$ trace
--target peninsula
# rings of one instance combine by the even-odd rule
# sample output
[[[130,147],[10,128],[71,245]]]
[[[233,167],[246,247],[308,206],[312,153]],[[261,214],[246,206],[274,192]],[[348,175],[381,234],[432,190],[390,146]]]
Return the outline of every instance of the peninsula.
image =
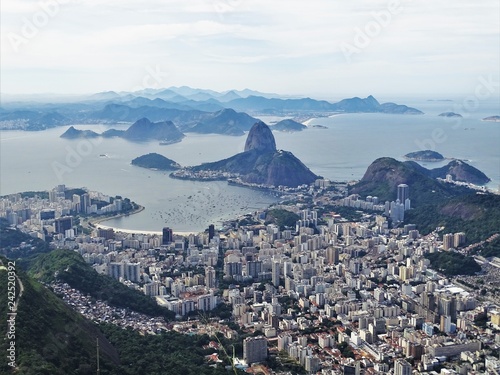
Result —
[[[312,172],[297,158],[289,151],[277,150],[274,137],[269,127],[264,122],[257,122],[250,131],[247,137],[244,151],[229,158],[219,161],[182,169],[171,174],[175,178],[210,180],[219,179],[229,179],[233,182],[254,185],[261,187],[273,187],[280,186],[295,187],[312,182],[319,177]]]

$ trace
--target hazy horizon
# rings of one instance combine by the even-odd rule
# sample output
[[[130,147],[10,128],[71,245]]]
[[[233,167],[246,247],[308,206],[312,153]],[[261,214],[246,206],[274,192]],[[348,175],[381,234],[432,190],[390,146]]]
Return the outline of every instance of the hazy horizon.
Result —
[[[357,96],[389,97],[416,96],[442,99],[451,95],[464,96],[473,94],[480,77],[490,77],[498,89],[500,58],[500,3],[495,0],[473,3],[463,0],[453,2],[397,0],[386,1],[362,0],[353,3],[312,1],[307,3],[291,0],[285,5],[261,1],[245,2],[241,0],[194,0],[189,2],[150,0],[140,3],[133,1],[60,0],[28,1],[4,0],[1,4],[1,94],[6,95],[49,93],[81,95],[107,91],[123,91],[184,85],[221,91],[243,88],[286,95],[330,99]]]

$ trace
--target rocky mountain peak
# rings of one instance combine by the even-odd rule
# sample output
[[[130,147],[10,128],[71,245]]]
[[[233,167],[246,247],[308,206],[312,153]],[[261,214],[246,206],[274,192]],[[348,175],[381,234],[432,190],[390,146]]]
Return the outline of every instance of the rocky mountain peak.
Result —
[[[261,122],[257,122],[250,130],[247,138],[244,151],[258,150],[262,152],[276,152],[276,146],[275,139],[269,127],[265,123]]]

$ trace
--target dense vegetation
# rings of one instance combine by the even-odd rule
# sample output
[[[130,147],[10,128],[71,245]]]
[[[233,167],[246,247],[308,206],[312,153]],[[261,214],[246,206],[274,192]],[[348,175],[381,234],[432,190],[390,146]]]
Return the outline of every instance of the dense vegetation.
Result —
[[[475,260],[471,257],[467,257],[459,253],[451,252],[436,252],[427,254],[425,257],[430,260],[432,268],[448,276],[465,275],[473,275],[481,271],[481,266],[475,262]]]
[[[192,336],[173,332],[168,332],[158,335],[144,336],[131,330],[126,330],[110,325],[102,325],[101,329],[117,349],[122,360],[121,374],[126,375],[146,374],[151,375],[206,375],[229,374],[222,363],[215,368],[211,367],[205,362],[204,356],[215,353],[214,349],[203,349],[202,347],[210,342],[210,338],[206,335],[200,336],[196,335]],[[219,357],[227,363],[228,358],[224,358],[223,353],[219,353]],[[228,346],[227,353],[233,353]]]
[[[104,369],[118,366],[118,354],[97,327],[72,310],[51,292],[16,268],[16,272],[22,281],[24,288],[23,294],[19,302],[15,327],[15,337],[17,373],[25,375],[46,375],[91,374],[95,373],[96,363],[96,339],[99,338],[101,349],[101,362]],[[7,326],[6,304],[0,303],[0,334],[5,337]],[[6,302],[7,278],[7,271],[0,271],[0,298]],[[0,364],[0,373],[5,374],[13,373],[4,360]],[[7,353],[7,340],[0,340],[0,349],[3,353]],[[109,374],[103,370],[102,374]],[[19,293],[19,284],[16,289]]]
[[[267,212],[266,219],[266,223],[274,223],[280,227],[280,230],[282,230],[286,227],[294,228],[296,224],[296,221],[300,219],[298,215],[290,211],[282,209],[272,209]]]
[[[29,191],[27,192],[22,192],[21,195],[22,198],[29,198],[37,196],[42,199],[48,199],[49,197],[49,193],[46,191]]]
[[[53,250],[52,252],[39,256],[29,268],[29,273],[35,278],[44,282],[50,282],[56,279],[67,283],[74,288],[90,295],[95,298],[107,301],[110,305],[123,308],[129,308],[137,312],[143,313],[152,316],[162,316],[168,319],[173,319],[173,313],[157,305],[156,301],[138,291],[129,288],[109,276],[98,274],[91,266],[87,264],[79,254],[73,251],[65,250]]]
[[[475,194],[452,199],[441,203],[437,205],[426,205],[406,212],[405,223],[415,223],[418,229],[425,234],[429,233],[437,227],[445,226],[443,233],[465,232],[467,243],[475,243],[485,240],[495,233],[500,233],[500,196],[492,194]]]
[[[482,256],[487,257],[494,257],[492,256],[499,257],[500,255],[500,238],[497,238],[497,239],[491,242],[486,243],[480,247],[479,252]]]
[[[179,168],[179,165],[173,160],[169,159],[164,156],[157,153],[148,153],[150,154],[143,155],[132,160],[131,164],[137,166],[145,168],[149,168],[161,170],[174,170]]]
[[[229,364],[229,358],[222,352],[218,352],[224,363],[212,368],[205,360],[206,355],[214,353],[214,349],[202,349],[211,339],[206,335],[186,335],[174,332],[168,332],[158,335],[144,335],[129,329],[123,329],[109,324],[95,325],[67,306],[52,292],[18,269],[16,272],[23,282],[24,292],[20,300],[16,322],[16,363],[18,367],[15,373],[4,360],[0,362],[0,374],[42,375],[95,374],[97,358],[95,341],[99,340],[101,375],[122,375],[149,374],[153,375],[186,374],[206,375],[229,374],[224,365]],[[5,337],[7,326],[7,304],[1,303],[0,308],[0,334]],[[0,269],[0,299],[7,301],[7,272]],[[231,343],[222,337],[218,340],[223,344],[227,353],[232,353]],[[0,340],[0,348],[3,354],[7,352],[8,345],[6,340]],[[231,374],[240,374],[236,370]],[[3,259],[5,266],[8,260]]]

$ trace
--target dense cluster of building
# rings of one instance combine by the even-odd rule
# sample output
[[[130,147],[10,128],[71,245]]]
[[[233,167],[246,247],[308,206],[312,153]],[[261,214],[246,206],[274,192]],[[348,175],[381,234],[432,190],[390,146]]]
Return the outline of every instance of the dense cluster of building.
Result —
[[[273,223],[263,224],[263,212],[254,212],[253,219],[261,224],[241,227],[234,225],[223,233],[216,232],[212,225],[205,233],[178,236],[169,227],[156,234],[121,233],[109,228],[96,228],[89,234],[71,234],[71,227],[57,230],[56,221],[78,209],[89,210],[87,201],[65,200],[55,191],[49,199],[10,197],[0,199],[0,215],[6,217],[14,212],[21,218],[13,222],[21,229],[41,237],[49,225],[53,225],[55,245],[78,252],[100,273],[109,275],[157,300],[160,305],[174,312],[181,319],[194,313],[211,311],[223,302],[231,307],[233,321],[245,332],[254,333],[243,341],[243,360],[248,365],[265,361],[271,351],[284,353],[311,373],[332,374],[396,374],[424,373],[461,374],[500,373],[500,362],[490,355],[500,347],[500,335],[495,327],[500,325],[499,309],[488,300],[479,301],[479,293],[441,275],[432,268],[426,254],[457,249],[465,243],[465,233],[421,235],[414,224],[392,227],[390,223],[402,221],[405,210],[411,209],[407,185],[398,186],[398,200],[380,205],[376,196],[362,201],[360,197],[318,193],[332,188],[324,181],[308,189],[313,204],[294,204],[278,206],[299,215],[295,227],[281,227]],[[359,222],[348,221],[337,215],[320,218],[314,202],[325,202],[326,195],[328,203],[370,210]],[[106,305],[91,307],[82,295],[66,286],[59,286],[68,302],[87,315],[98,309],[109,315]],[[478,328],[477,322],[490,319],[491,328]],[[52,209],[55,216],[44,220],[39,215]],[[137,319],[119,315],[121,326],[127,318],[138,324]],[[23,217],[22,210],[30,210],[30,216]],[[145,328],[158,329],[155,323]]]
[[[118,213],[123,210],[122,200],[113,198],[98,192],[77,191],[80,193],[68,196],[68,190],[65,185],[59,185],[48,192],[47,197],[42,197],[36,194],[25,197],[20,194],[9,195],[0,199],[0,216],[6,219],[8,223],[37,238],[44,239],[48,236],[53,236],[58,239],[70,238],[75,237],[74,219],[75,215],[102,215]]]

